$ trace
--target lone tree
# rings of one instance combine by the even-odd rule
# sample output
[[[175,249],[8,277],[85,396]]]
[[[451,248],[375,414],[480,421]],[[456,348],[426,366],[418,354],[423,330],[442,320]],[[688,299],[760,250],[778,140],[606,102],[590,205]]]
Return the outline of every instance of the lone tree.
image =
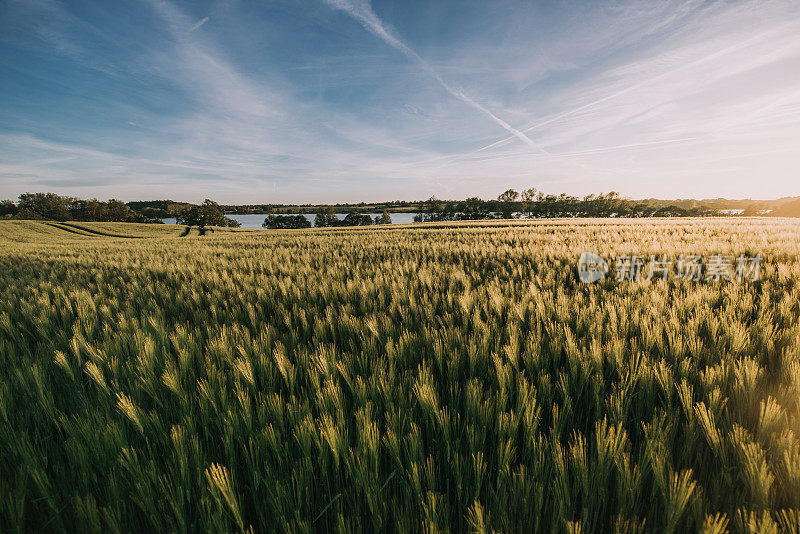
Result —
[[[214,226],[229,227],[239,227],[240,223],[232,219],[225,217],[223,209],[215,202],[207,199],[200,206],[194,206],[181,212],[178,216],[176,222],[187,226],[187,231],[192,226],[198,226],[201,235],[205,235],[206,227]],[[214,228],[210,228],[212,232]]]
[[[500,208],[503,220],[512,218],[516,201],[519,197],[519,193],[513,189],[509,189],[498,196],[498,200],[500,204]]]

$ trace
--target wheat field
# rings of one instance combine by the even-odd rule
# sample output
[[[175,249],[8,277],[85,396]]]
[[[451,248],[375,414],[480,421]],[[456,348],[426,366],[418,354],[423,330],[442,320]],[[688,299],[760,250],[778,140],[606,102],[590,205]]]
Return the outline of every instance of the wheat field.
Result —
[[[0,530],[12,532],[376,531],[397,532],[799,532],[800,526],[800,220],[774,219],[587,220],[442,224],[379,228],[290,231],[218,231],[208,235],[179,237],[182,227],[115,223],[0,222]],[[585,249],[610,257],[626,254],[761,254],[761,280],[720,282],[679,280],[579,282],[576,260]]]

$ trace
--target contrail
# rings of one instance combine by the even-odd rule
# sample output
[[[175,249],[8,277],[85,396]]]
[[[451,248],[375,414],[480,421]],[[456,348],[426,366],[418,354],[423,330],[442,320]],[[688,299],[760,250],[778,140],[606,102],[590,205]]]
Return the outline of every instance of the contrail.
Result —
[[[209,20],[209,17],[205,17],[199,21],[188,30],[189,33],[193,32],[199,28]]]
[[[417,63],[439,83],[448,93],[486,115],[512,135],[531,147],[545,154],[550,154],[533,141],[523,132],[513,127],[467,95],[463,91],[452,88],[438,73],[432,66],[387,29],[371,8],[368,0],[324,0],[329,6],[343,11],[358,21],[370,32]]]
[[[502,127],[511,133],[516,137],[533,148],[538,150],[545,154],[549,154],[546,150],[536,144],[523,132],[513,127],[501,119],[460,91],[454,92],[448,88],[449,92],[458,98],[474,107],[487,115]],[[442,82],[443,85],[447,86]]]

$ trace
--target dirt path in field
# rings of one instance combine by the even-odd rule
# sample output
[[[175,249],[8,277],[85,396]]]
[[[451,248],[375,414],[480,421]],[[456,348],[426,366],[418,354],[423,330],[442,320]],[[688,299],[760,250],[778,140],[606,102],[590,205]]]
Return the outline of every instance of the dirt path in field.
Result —
[[[77,229],[69,227],[68,226],[55,223],[44,223],[47,225],[54,228],[71,233],[77,235],[85,237],[93,237],[93,235],[84,231]]]

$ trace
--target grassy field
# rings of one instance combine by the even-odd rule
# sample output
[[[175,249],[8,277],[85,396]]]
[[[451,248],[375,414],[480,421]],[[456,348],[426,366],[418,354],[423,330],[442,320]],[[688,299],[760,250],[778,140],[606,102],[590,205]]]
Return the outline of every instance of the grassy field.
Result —
[[[774,219],[583,220],[294,231],[218,231],[211,235],[178,237],[183,227],[105,223],[0,222],[0,530],[56,532],[333,531],[798,532],[800,516],[800,220]],[[585,249],[611,258],[623,254],[762,254],[760,281],[603,281],[589,285],[578,282],[577,257]]]

